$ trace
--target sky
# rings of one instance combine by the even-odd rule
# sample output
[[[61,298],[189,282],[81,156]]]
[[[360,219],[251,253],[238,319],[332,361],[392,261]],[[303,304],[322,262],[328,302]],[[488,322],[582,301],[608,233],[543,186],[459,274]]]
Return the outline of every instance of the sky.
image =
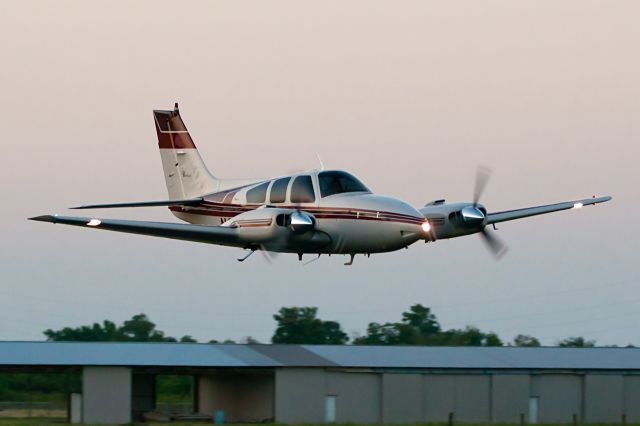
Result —
[[[507,342],[520,333],[534,335],[547,345],[577,334],[604,344],[640,344],[639,215],[640,102],[639,3],[632,1],[348,1],[344,2],[256,1],[123,1],[5,1],[0,4],[0,142],[5,158],[0,173],[3,212],[0,224],[0,340],[43,340],[42,331],[110,319],[119,323],[143,311],[169,336],[191,335],[199,340],[253,337],[267,343],[276,327],[272,315],[282,306],[318,306],[321,319],[339,321],[349,334],[364,333],[369,322],[397,321],[412,303],[431,307],[445,329],[473,325],[497,333]],[[271,265],[259,255],[239,264],[239,249],[58,226],[25,220],[39,214],[71,214],[67,207],[87,203],[165,199],[166,193],[151,111],[171,108],[176,101],[204,160],[215,175],[226,178],[265,177],[317,167],[316,151],[328,168],[348,169],[376,192],[401,198],[418,208],[433,199],[471,200],[477,165],[488,165],[494,172],[481,200],[489,212],[600,195],[613,195],[612,203],[501,224],[497,233],[509,246],[509,253],[496,263],[476,236],[416,245],[407,250],[357,259],[352,267],[343,267],[344,257],[333,256],[302,267],[295,255],[282,255]],[[103,217],[177,221],[166,208],[104,210]]]

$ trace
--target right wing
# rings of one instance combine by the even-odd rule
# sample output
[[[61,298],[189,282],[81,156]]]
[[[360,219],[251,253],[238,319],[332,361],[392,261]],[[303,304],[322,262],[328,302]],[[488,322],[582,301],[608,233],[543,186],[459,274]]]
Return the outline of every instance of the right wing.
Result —
[[[603,196],[605,197],[590,198],[581,200],[569,201],[560,203],[519,209],[492,213],[487,214],[487,224],[493,224],[533,216],[559,211],[602,203],[611,200],[611,196]]]
[[[238,247],[245,247],[248,242],[242,241],[236,229],[228,227],[172,223],[128,220],[104,219],[98,219],[83,217],[73,217],[54,215],[45,215],[29,218],[31,220],[47,222],[57,224],[62,224],[127,233],[206,243]]]

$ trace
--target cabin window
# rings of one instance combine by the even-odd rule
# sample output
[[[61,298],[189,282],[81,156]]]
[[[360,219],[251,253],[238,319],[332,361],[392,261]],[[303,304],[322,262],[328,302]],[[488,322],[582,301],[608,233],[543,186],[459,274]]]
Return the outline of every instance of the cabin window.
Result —
[[[356,178],[348,173],[340,171],[332,171],[328,172],[322,172],[318,175],[321,197],[327,197],[336,194],[354,192],[369,192],[368,188]]]
[[[295,178],[292,185],[290,198],[291,202],[296,203],[311,203],[315,201],[315,196],[312,179],[308,174],[303,176],[299,176]]]
[[[286,193],[288,184],[291,178],[287,177],[286,178],[282,178],[275,181],[272,186],[270,194],[270,203],[281,203],[285,202],[286,198]]]
[[[253,204],[261,204],[265,202],[266,198],[266,193],[268,188],[269,182],[265,182],[253,188],[248,190],[246,194],[246,202]]]

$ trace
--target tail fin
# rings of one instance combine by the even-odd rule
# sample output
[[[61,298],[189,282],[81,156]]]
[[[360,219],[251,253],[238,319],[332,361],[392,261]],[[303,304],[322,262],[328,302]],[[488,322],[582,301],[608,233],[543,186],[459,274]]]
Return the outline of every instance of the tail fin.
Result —
[[[212,175],[206,167],[180,116],[177,102],[173,111],[157,110],[153,111],[159,146],[168,193],[170,199],[186,199],[201,196],[218,190],[221,182]]]

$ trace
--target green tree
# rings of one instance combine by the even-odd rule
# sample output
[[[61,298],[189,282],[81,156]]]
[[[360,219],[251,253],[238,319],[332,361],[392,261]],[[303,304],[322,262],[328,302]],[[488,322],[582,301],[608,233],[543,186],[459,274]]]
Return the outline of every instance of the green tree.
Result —
[[[79,392],[81,388],[81,376],[78,372],[60,373],[15,373],[7,372],[0,375],[0,401],[33,401],[34,399],[38,401],[65,401],[69,392]]]
[[[464,329],[452,329],[443,331],[436,317],[429,308],[419,304],[410,307],[409,311],[403,313],[401,322],[380,324],[373,322],[368,325],[366,336],[355,338],[353,344],[398,345],[437,345],[460,346],[502,346],[503,344],[499,337],[493,332],[485,333],[474,327],[469,326]]]
[[[60,330],[56,330],[48,329],[43,332],[48,341],[119,341],[126,340],[121,331],[113,322],[106,320],[102,324],[96,323],[89,326],[82,326],[74,328],[66,327]]]
[[[402,323],[398,325],[398,331],[400,343],[409,344],[416,344],[421,345],[431,343],[437,335],[441,333],[441,327],[435,315],[431,312],[430,308],[417,304],[410,307],[409,312],[402,313]]]
[[[177,339],[170,337],[165,337],[164,332],[156,330],[156,325],[143,313],[134,315],[130,320],[125,321],[120,330],[129,341],[146,342],[175,342]]]
[[[353,344],[360,345],[392,345],[401,344],[398,329],[398,324],[394,323],[389,323],[381,324],[373,322],[368,324],[366,335],[358,337],[353,340]]]
[[[49,341],[90,341],[94,342],[105,341],[131,341],[146,342],[150,341],[157,342],[176,342],[176,338],[164,336],[164,332],[157,330],[155,325],[146,315],[141,313],[133,316],[130,320],[125,321],[122,326],[118,326],[111,321],[105,320],[102,324],[96,323],[88,326],[70,327],[66,327],[60,330],[56,330],[48,329],[43,332]],[[184,336],[190,339],[190,336]]]
[[[342,331],[340,324],[334,321],[323,321],[317,317],[317,307],[282,307],[277,314],[273,316],[277,323],[277,327],[272,338],[272,343],[309,344],[343,344],[347,342],[348,338],[347,334]]]
[[[495,333],[491,332],[487,333],[483,332],[476,327],[468,326],[463,329],[452,329],[442,332],[433,343],[434,344],[450,346],[502,346],[503,344],[500,338]]]
[[[536,338],[529,335],[519,334],[514,338],[513,343],[514,346],[525,347],[537,347],[541,346],[540,341]]]
[[[410,345],[414,344],[421,345],[432,344],[437,341],[441,332],[441,328],[436,317],[429,308],[419,304],[410,307],[409,311],[402,314],[402,319],[400,323],[389,323],[381,324],[373,322],[368,325],[367,335],[354,339],[354,344],[391,345],[405,344]]]
[[[192,400],[191,396],[193,387],[193,376],[185,375],[156,375],[156,403],[163,404],[188,403]]]
[[[557,345],[561,347],[594,347],[596,343],[594,340],[586,340],[584,337],[579,336],[575,337],[571,337],[558,341]]]

